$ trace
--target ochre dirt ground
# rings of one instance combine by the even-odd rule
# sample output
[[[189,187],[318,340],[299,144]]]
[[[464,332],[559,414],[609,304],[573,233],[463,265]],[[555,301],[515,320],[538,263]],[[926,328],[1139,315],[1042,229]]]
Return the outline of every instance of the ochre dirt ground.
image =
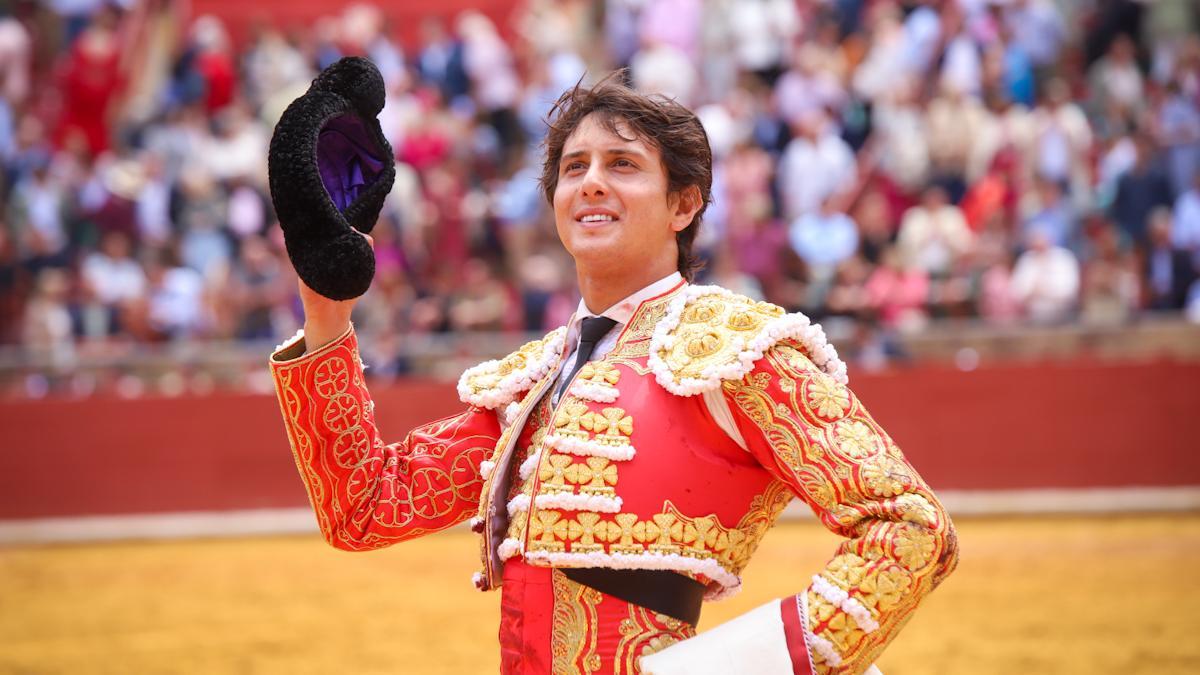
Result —
[[[474,592],[468,579],[476,567],[476,538],[460,529],[379,552],[355,555],[331,550],[314,536],[0,549],[0,673],[495,673],[497,666],[496,628],[499,594]],[[1073,673],[1200,673],[1200,515],[1117,518],[965,519],[958,521],[962,551],[960,569],[934,593],[877,664],[887,675]],[[702,630],[770,599],[800,590],[832,551],[836,539],[811,521],[782,524],[767,537],[747,572],[741,595],[705,608]]]

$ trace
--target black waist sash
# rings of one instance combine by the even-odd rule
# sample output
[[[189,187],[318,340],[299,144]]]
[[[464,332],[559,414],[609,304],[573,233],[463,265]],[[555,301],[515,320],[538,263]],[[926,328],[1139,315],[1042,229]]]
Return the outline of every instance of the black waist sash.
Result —
[[[700,616],[702,602],[706,588],[704,584],[676,572],[665,570],[591,568],[559,568],[561,572],[571,580],[622,600],[696,626]]]

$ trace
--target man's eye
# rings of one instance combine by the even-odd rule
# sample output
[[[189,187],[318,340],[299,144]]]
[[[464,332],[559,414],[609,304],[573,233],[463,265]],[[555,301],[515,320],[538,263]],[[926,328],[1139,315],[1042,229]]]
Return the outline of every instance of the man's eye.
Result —
[[[623,167],[636,167],[630,160],[621,158],[623,159],[618,159],[614,162],[614,166]]]
[[[570,162],[564,166],[564,172],[569,172],[580,169],[584,168],[583,162]]]

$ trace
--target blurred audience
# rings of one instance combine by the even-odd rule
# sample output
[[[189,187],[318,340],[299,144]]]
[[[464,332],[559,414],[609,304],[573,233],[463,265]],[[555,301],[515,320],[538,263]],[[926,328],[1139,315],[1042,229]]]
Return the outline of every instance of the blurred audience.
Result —
[[[1047,0],[626,0],[517,3],[508,26],[476,11],[427,17],[414,44],[403,43],[383,8],[355,3],[301,27],[285,18],[234,27],[214,16],[191,16],[184,0],[91,1],[0,5],[0,339],[66,368],[78,350],[96,345],[209,340],[278,340],[303,320],[266,187],[265,157],[273,123],[320,69],[345,54],[368,55],[382,68],[389,95],[380,121],[398,157],[397,184],[375,230],[378,274],[355,319],[387,376],[408,372],[403,346],[419,334],[546,330],[562,323],[576,305],[570,260],[556,245],[552,219],[537,188],[544,114],[562,89],[627,65],[631,84],[677,97],[700,113],[715,147],[715,202],[697,244],[710,264],[699,281],[719,281],[786,307],[851,323],[852,353],[874,363],[896,353],[894,332],[916,331],[942,316],[993,322],[1122,324],[1152,310],[1200,318],[1200,10],[1192,3],[1064,3]]]

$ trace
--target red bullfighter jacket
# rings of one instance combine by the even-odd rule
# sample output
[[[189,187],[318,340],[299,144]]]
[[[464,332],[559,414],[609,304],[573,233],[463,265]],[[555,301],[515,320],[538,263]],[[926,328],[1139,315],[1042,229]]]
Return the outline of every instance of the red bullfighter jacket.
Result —
[[[325,538],[338,549],[363,550],[386,546],[469,520],[480,535],[482,568],[474,580],[481,589],[521,587],[503,611],[520,613],[525,630],[544,629],[544,640],[501,630],[513,658],[505,672],[802,673],[864,673],[922,600],[955,567],[957,552],[954,528],[939,501],[846,386],[845,368],[821,331],[805,317],[716,288],[682,284],[639,305],[609,353],[583,366],[556,405],[546,395],[567,353],[565,328],[465,372],[457,386],[466,411],[414,429],[403,442],[387,445],[379,438],[353,331],[306,355],[300,339],[281,346],[270,361],[291,446]],[[793,596],[776,601],[695,638],[667,617],[642,617],[638,633],[615,617],[638,617],[637,610],[578,585],[548,570],[567,567],[671,569],[706,583],[710,600],[734,594],[755,548],[789,501],[798,497],[810,507],[825,527],[845,538],[828,563]],[[554,606],[535,617],[515,606],[537,596]],[[545,654],[519,668],[520,655],[543,647]],[[723,425],[712,412],[725,410]]]

